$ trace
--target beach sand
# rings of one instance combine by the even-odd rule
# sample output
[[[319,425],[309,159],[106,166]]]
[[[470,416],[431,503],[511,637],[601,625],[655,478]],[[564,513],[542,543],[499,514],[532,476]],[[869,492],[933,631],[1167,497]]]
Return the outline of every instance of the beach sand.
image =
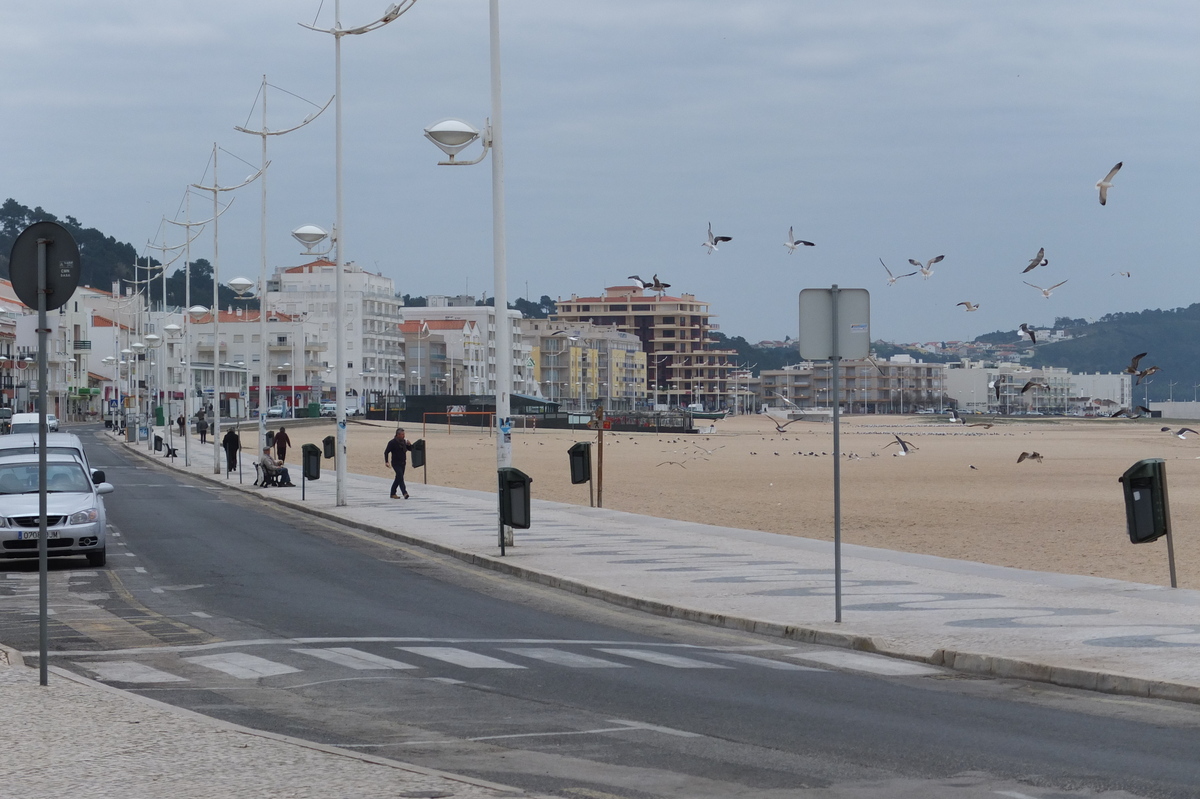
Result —
[[[842,416],[841,451],[842,542],[1019,568],[1170,585],[1166,540],[1133,546],[1128,539],[1120,474],[1141,458],[1165,458],[1179,587],[1200,587],[1200,436],[1182,440],[1161,430],[1164,420],[999,420],[989,429],[950,425],[941,417]],[[754,415],[714,422],[714,432],[684,435],[607,432],[604,437],[603,507],[634,513],[827,540],[833,539],[833,431],[830,422],[794,422],[780,435],[769,418]],[[408,423],[409,440],[426,439],[430,484],[495,492],[495,438],[479,429]],[[531,476],[533,498],[587,506],[588,485],[570,485],[567,448],[576,441],[592,440],[595,463],[596,431],[513,431],[513,465]],[[395,427],[378,421],[350,424],[348,469],[353,472],[391,477],[381,455]],[[319,443],[330,427],[289,429],[296,451],[287,460],[296,464],[301,442]],[[410,467],[406,476],[413,503],[420,498],[423,473]],[[905,457],[895,456],[894,432],[919,448]],[[1040,451],[1045,460],[1016,463],[1021,451]]]

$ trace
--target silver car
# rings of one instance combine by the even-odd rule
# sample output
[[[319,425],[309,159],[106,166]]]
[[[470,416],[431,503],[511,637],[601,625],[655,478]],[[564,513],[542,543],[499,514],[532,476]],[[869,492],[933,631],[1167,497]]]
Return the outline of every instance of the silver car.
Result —
[[[71,455],[47,453],[47,544],[49,557],[85,556],[90,567],[106,565],[106,512],[102,496],[113,491],[113,486],[105,481],[95,485],[83,465]],[[17,455],[0,458],[0,559],[36,558],[38,554],[39,522],[39,465],[36,457]]]

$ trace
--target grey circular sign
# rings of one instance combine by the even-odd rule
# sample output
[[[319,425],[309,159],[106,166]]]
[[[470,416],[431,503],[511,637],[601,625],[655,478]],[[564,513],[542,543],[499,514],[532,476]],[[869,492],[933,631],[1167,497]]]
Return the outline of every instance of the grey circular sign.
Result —
[[[38,267],[39,249],[44,241],[46,252],[46,310],[55,310],[62,306],[70,299],[78,285],[80,270],[80,256],[78,246],[69,232],[59,223],[48,221],[35,222],[23,230],[14,241],[10,256],[10,278],[14,291],[23,304],[33,309],[38,309]]]

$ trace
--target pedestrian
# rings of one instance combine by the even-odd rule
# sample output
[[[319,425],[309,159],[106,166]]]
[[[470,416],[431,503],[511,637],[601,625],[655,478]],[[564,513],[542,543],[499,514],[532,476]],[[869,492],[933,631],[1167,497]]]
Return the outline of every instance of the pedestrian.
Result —
[[[198,418],[196,425],[196,428],[199,435],[200,443],[205,445],[208,428],[208,424],[204,417],[205,416],[201,413]]]
[[[286,456],[287,450],[290,445],[290,439],[286,433],[285,429],[282,425],[274,438],[274,444],[279,462],[286,461]]]
[[[227,474],[231,473],[237,466],[238,453],[241,449],[240,438],[235,429],[230,429],[223,438],[221,446],[225,450],[227,463]]]
[[[291,482],[288,468],[271,456],[271,447],[264,447],[259,461],[265,476],[279,474],[279,485],[283,487],[291,487],[295,485]]]
[[[394,437],[385,448],[384,459],[386,466],[390,462],[395,474],[395,478],[390,490],[390,498],[395,499],[399,498],[396,492],[398,487],[405,499],[409,498],[404,479],[404,474],[407,463],[407,453],[412,449],[412,445],[405,437],[405,429],[397,428]]]
[[[181,413],[176,421],[179,431],[180,438],[185,435],[186,420],[185,416]]]

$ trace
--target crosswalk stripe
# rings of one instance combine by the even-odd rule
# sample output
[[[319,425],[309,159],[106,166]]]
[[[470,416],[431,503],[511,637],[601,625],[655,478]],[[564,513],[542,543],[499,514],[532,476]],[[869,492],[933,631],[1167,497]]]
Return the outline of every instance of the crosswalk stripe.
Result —
[[[198,656],[182,658],[184,661],[222,672],[239,679],[250,679],[299,672],[299,669],[252,655],[235,652]]]
[[[828,651],[795,651],[787,653],[789,657],[846,669],[889,676],[925,676],[941,673],[942,669],[924,664],[876,655],[840,650]]]
[[[292,651],[325,660],[335,664],[357,670],[404,669],[413,669],[418,667],[403,662],[347,647],[334,647],[332,648],[297,648]]]
[[[165,672],[144,664],[131,661],[115,661],[96,663],[75,661],[74,664],[92,672],[101,680],[108,681],[132,683],[147,683],[188,682],[185,678]]]
[[[745,654],[729,652],[713,652],[714,656],[727,660],[778,670],[822,672],[827,670],[813,667],[799,665]]]
[[[604,652],[673,668],[690,669],[727,669],[731,667],[713,663],[652,650],[613,648],[598,648],[598,651]]]
[[[521,648],[502,648],[502,651],[539,660],[555,665],[573,668],[629,668],[628,664],[619,663],[572,652],[550,648],[523,647]]]
[[[526,667],[481,654],[458,648],[450,647],[396,647],[400,650],[449,663],[467,668],[488,669],[525,669]]]

